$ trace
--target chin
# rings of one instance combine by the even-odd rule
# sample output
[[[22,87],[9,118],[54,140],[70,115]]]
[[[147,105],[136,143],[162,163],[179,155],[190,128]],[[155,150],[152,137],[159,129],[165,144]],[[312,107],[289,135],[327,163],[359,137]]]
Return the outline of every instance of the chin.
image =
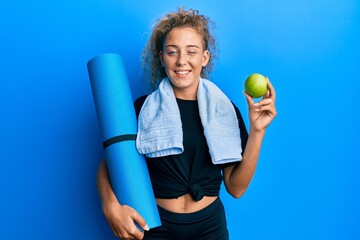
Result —
[[[175,82],[173,82],[173,86],[174,85],[177,87],[182,88],[186,88],[192,86],[194,83],[194,81],[186,80],[175,80]]]

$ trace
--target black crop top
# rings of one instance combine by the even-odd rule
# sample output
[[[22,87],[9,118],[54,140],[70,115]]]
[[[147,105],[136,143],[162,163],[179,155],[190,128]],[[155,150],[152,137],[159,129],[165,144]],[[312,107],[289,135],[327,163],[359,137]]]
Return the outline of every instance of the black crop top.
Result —
[[[177,99],[180,112],[183,131],[183,142],[184,150],[182,154],[153,158],[146,157],[146,159],[154,192],[156,198],[165,198],[163,199],[177,198],[187,193],[189,193],[195,201],[199,201],[205,196],[218,196],[223,178],[221,173],[221,169],[231,164],[215,165],[212,163],[205,137],[203,132],[203,128],[199,114],[198,104],[196,100],[185,100]],[[242,146],[244,150],[248,136],[244,122],[238,108],[234,105],[239,122],[239,126],[241,134]],[[147,96],[142,96],[134,102],[137,117]]]

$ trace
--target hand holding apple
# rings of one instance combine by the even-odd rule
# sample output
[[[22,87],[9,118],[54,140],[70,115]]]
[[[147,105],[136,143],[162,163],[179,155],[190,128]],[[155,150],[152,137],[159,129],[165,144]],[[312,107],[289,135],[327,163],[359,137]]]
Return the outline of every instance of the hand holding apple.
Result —
[[[264,95],[263,94],[263,99],[255,103],[253,97],[246,91],[244,91],[248,105],[249,111],[250,126],[251,130],[255,130],[256,131],[261,132],[265,131],[266,127],[270,124],[277,114],[275,103],[276,95],[275,90],[268,78],[264,78],[266,79],[266,91]],[[259,95],[254,95],[257,96]]]

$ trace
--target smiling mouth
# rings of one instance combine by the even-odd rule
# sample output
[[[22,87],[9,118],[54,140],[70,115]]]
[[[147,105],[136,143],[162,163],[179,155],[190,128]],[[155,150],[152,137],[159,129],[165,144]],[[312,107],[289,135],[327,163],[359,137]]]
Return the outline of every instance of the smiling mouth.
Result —
[[[176,71],[175,69],[175,73],[181,75],[185,75],[190,73],[190,71],[188,70],[180,70]]]

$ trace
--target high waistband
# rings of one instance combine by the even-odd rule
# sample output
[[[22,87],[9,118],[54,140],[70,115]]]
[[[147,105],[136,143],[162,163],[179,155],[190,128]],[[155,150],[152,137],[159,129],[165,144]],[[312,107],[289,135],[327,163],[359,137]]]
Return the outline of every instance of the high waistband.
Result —
[[[199,210],[199,211],[191,213],[175,213],[167,210],[159,206],[158,207],[159,213],[161,218],[170,222],[178,223],[182,224],[193,223],[200,221],[207,218],[223,207],[223,205],[219,197],[215,200],[215,201],[203,209]]]

